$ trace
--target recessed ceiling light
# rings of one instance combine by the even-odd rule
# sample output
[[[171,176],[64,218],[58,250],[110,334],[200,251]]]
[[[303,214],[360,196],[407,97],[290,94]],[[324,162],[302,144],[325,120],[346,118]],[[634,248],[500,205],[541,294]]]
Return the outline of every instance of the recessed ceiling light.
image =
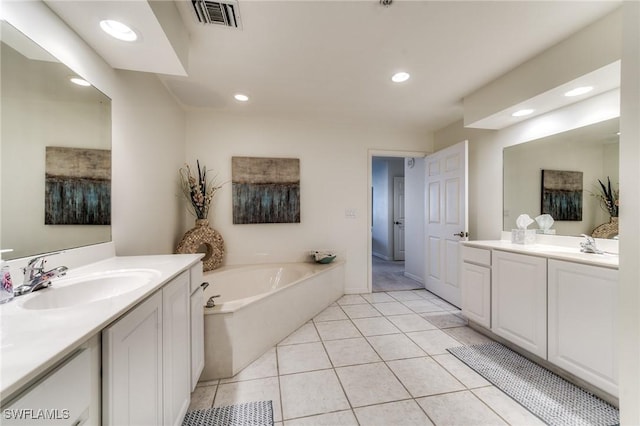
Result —
[[[75,77],[70,77],[69,80],[73,83],[77,85],[87,87],[91,86],[91,84],[85,80],[79,77],[73,76]]]
[[[246,95],[242,94],[235,94],[234,97],[237,101],[243,102],[247,102],[249,99],[250,98]]]
[[[532,109],[523,109],[517,111],[512,114],[513,117],[520,117],[529,115],[535,111]]]
[[[128,26],[121,22],[114,20],[101,20],[100,25],[101,29],[113,37],[120,40],[129,42],[137,40],[138,36],[136,32]]]
[[[571,90],[565,93],[564,96],[569,97],[579,96],[580,95],[585,94],[593,90],[593,86],[582,86],[584,87],[579,87]]]
[[[410,78],[410,74],[406,72],[398,72],[391,77],[392,81],[398,83],[406,81]]]

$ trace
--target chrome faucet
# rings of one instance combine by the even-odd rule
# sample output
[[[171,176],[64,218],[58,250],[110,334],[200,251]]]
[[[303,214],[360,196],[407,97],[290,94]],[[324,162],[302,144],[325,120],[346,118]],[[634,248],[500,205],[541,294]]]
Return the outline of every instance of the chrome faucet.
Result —
[[[585,241],[580,243],[581,251],[585,253],[604,254],[604,251],[601,250],[597,248],[596,243],[594,238],[585,234],[581,234],[585,239]]]
[[[47,256],[63,253],[62,251],[59,252],[49,253],[45,255],[37,256],[31,259],[23,270],[24,274],[24,280],[23,284],[14,289],[14,295],[18,296],[30,293],[50,286],[53,278],[65,275],[68,269],[66,266],[60,266],[47,271],[44,270]]]

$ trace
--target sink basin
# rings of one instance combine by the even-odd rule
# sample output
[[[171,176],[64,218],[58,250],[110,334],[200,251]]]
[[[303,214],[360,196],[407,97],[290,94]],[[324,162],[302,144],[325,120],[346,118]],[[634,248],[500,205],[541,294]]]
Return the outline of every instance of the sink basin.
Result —
[[[122,271],[111,271],[54,280],[50,288],[37,291],[28,299],[23,302],[21,306],[25,309],[34,310],[65,308],[94,302],[118,296],[135,290],[146,284],[150,283],[153,278],[160,276],[159,272],[152,270],[126,270]]]

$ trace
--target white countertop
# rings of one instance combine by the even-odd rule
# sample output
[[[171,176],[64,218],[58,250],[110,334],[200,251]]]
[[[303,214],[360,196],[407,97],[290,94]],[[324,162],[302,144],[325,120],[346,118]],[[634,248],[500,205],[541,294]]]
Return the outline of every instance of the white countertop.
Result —
[[[589,265],[618,269],[619,261],[619,255],[606,253],[604,254],[582,253],[578,247],[569,247],[557,245],[535,244],[516,244],[503,240],[489,240],[487,241],[467,241],[461,242],[464,246],[486,249],[502,250],[531,255],[561,260],[571,261]]]
[[[16,298],[12,301],[0,306],[0,400],[4,400],[71,353],[78,347],[137,304],[149,296],[178,274],[196,264],[203,254],[186,254],[184,255],[168,255],[113,257],[68,271],[64,279],[100,272],[133,269],[151,269],[159,272],[149,283],[129,292],[111,298],[76,306],[56,309],[30,310],[21,306],[28,300],[38,296],[39,292],[56,291],[47,289]]]

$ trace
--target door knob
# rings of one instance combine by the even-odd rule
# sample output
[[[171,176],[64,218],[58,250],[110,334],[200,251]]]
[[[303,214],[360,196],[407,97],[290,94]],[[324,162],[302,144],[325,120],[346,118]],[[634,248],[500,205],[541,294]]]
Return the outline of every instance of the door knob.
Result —
[[[461,232],[454,234],[453,235],[453,236],[457,236],[462,238],[467,237],[469,236],[468,232],[462,231]]]
[[[401,225],[402,223],[398,221],[394,222],[395,225]]]

